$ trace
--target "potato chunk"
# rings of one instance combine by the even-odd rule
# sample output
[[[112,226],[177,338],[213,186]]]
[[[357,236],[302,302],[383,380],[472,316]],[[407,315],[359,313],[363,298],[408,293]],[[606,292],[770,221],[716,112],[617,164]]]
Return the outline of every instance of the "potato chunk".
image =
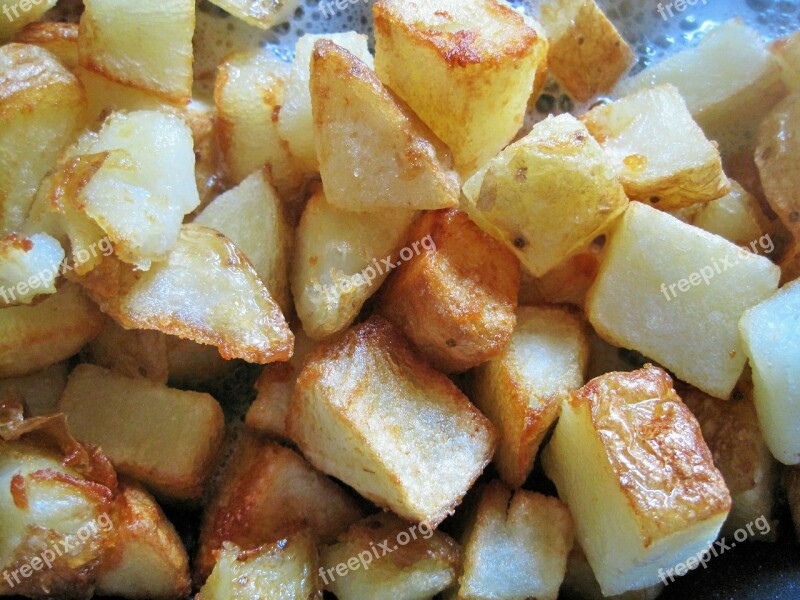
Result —
[[[455,582],[460,564],[459,545],[445,534],[425,527],[406,523],[390,513],[383,512],[355,524],[332,545],[322,548],[320,576],[327,589],[333,592],[339,600],[411,600],[434,597]],[[389,542],[389,552],[377,550]],[[346,571],[339,565],[347,565]]]
[[[664,209],[672,209],[722,198],[730,191],[730,185],[723,171],[719,153],[692,118],[675,86],[667,85],[636,93],[610,104],[598,106],[582,117],[589,131],[601,144],[612,160],[628,196],[632,199],[650,203]]]
[[[604,600],[609,597],[603,594],[595,576],[583,550],[576,544],[569,553],[567,564],[567,569],[560,593],[567,600]],[[611,597],[614,600],[656,600],[664,590],[665,586],[662,582],[653,586],[639,590],[630,591]]]
[[[215,464],[224,432],[224,418],[219,404],[208,394],[175,390],[142,378],[131,378],[85,363],[72,371],[58,409],[67,416],[70,429],[78,439],[102,447],[118,471],[143,482],[162,496],[180,500],[198,499],[202,494],[205,482]]]
[[[169,101],[180,104],[188,103],[191,97],[193,73],[192,68],[193,49],[192,44],[195,22],[195,2],[191,0],[173,0],[166,2],[155,0],[140,0],[134,4],[124,0],[84,0],[85,9],[80,20],[79,47],[80,65],[113,81],[162,96]],[[146,44],[142,39],[146,34]]]
[[[780,270],[768,260],[641,203],[633,202],[611,237],[596,281],[589,293],[587,308],[588,319],[602,337],[616,346],[635,350],[665,366],[683,380],[718,398],[727,399],[743,370],[746,359],[738,334],[738,322],[745,311],[771,295],[777,288]]]
[[[397,101],[368,66],[344,48],[324,39],[316,42],[311,63],[311,95],[317,151],[322,179],[328,200],[333,206],[354,211],[372,211],[390,208],[431,209],[457,206],[460,182],[457,174],[450,170],[450,152],[417,118],[413,113]]]
[[[323,344],[311,354],[298,380],[287,419],[287,431],[313,465],[353,486],[359,493],[409,520],[435,526],[449,515],[490,460],[494,448],[495,434],[490,423],[445,376],[433,370],[415,355],[398,331],[382,318],[374,317],[335,341]]]
[[[787,285],[776,294],[745,313],[739,325],[746,354],[753,369],[754,395],[759,421],[768,446],[775,457],[782,463],[792,465],[800,463],[800,350],[800,279]]]
[[[731,181],[731,190],[729,194],[720,199],[700,206],[699,210],[690,223],[706,231],[719,235],[740,246],[748,246],[754,241],[760,239],[764,232],[762,225],[765,219],[758,204],[758,200],[735,181]]]
[[[308,528],[319,543],[331,543],[352,524],[364,516],[354,499],[335,483],[315,470],[296,452],[248,433],[240,440],[237,450],[229,460],[223,476],[205,511],[195,568],[195,584],[202,584],[213,569],[215,562],[214,554],[226,541],[233,542],[244,551],[253,550]]]
[[[249,24],[264,29],[268,29],[287,21],[293,14],[301,0],[281,0],[266,2],[262,0],[211,0],[211,2]]]
[[[410,3],[400,0],[381,0],[373,6],[376,41],[376,69],[382,81],[403,99],[453,152],[456,166],[462,175],[467,176],[475,172],[512,140],[521,127],[538,69],[544,68],[548,45],[537,23],[526,20],[506,4],[493,0],[476,0],[467,3],[457,0],[426,0]]]
[[[25,220],[41,181],[54,166],[63,147],[70,142],[84,124],[87,106],[85,95],[77,79],[48,52],[36,46],[13,43],[0,47],[0,234],[19,229]]]
[[[66,256],[59,242],[46,234],[35,234],[29,237],[25,237],[15,234],[10,234],[0,240],[0,306],[9,305],[30,304],[37,296],[54,294],[56,290],[56,282],[61,272],[62,262]]]
[[[409,228],[417,212],[404,209],[384,210],[378,219],[364,213],[355,213],[332,206],[321,190],[309,199],[296,232],[296,245],[293,258],[291,281],[296,310],[306,332],[312,339],[323,339],[347,328],[357,316],[365,303],[378,289],[395,266],[396,253],[407,237]]]
[[[53,22],[32,22],[14,36],[14,42],[39,46],[57,57],[64,66],[73,72],[78,65],[78,36],[79,26],[75,23]],[[1,5],[4,0],[0,0]]]
[[[558,307],[520,307],[517,313],[517,324],[510,342],[501,355],[478,367],[472,375],[471,396],[477,406],[492,422],[498,432],[499,440],[494,462],[503,480],[514,488],[521,487],[532,469],[540,444],[560,413],[562,396],[582,386],[589,356],[589,343],[586,328],[581,319],[569,310]]]
[[[464,541],[464,562],[457,595],[458,600],[490,600],[494,598],[556,600],[566,570],[567,557],[574,541],[573,522],[567,507],[557,499],[522,490],[514,493],[498,482],[492,482],[483,491],[476,511],[472,516]]]
[[[510,146],[464,185],[465,209],[481,227],[516,253],[525,268],[534,276],[542,276],[571,256],[583,250],[623,212],[629,202],[612,165],[584,125],[568,114],[537,123],[529,135]]]
[[[426,213],[413,227],[408,240],[416,240],[401,252],[401,259],[415,252],[407,262],[402,263],[382,294],[380,312],[404,333],[435,368],[445,372],[462,372],[498,355],[509,341],[514,327],[519,285],[519,264],[513,254],[473,223],[465,213],[454,209]]]
[[[627,72],[635,62],[634,52],[593,0],[551,0],[541,5],[541,20],[550,40],[550,46],[547,59],[547,66],[551,74],[561,82],[567,92],[580,102],[586,102],[603,92],[609,92]]]
[[[56,5],[57,0],[45,0],[31,1],[23,3],[18,0],[0,0],[0,9],[3,13],[0,19],[0,44],[4,43],[9,40],[14,33],[27,25],[39,19],[49,10]]]
[[[694,554],[708,548],[715,539],[731,507],[730,495],[702,437],[699,425],[673,389],[671,377],[661,369],[648,365],[641,370],[630,373],[611,373],[593,380],[566,400],[554,435],[543,454],[545,473],[556,485],[560,496],[567,504],[575,521],[578,541],[586,554],[605,595],[613,595],[654,585],[660,581],[659,569],[672,568]],[[587,493],[587,482],[591,482],[591,493]]]

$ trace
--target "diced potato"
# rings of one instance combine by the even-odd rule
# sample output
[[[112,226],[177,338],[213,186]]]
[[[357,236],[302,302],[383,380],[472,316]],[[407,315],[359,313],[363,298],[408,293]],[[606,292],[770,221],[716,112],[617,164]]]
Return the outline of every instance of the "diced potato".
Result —
[[[490,460],[495,444],[495,434],[490,423],[445,376],[435,371],[413,353],[404,338],[385,319],[374,317],[334,341],[322,344],[310,355],[298,380],[287,419],[287,431],[312,464],[356,489],[360,494],[406,519],[435,526],[451,513]]]
[[[77,354],[83,346],[99,334],[103,326],[103,318],[96,306],[85,297],[79,286],[66,282],[56,294],[33,306],[8,307],[0,309],[0,378],[18,377],[33,374]]]
[[[767,200],[784,225],[791,231],[796,240],[800,240],[800,197],[797,192],[800,181],[800,170],[798,163],[800,156],[800,93],[789,97],[772,111],[761,125],[758,136],[758,147],[756,153],[756,159]]]
[[[562,596],[567,600],[604,600],[608,598],[615,600],[656,600],[665,588],[665,584],[661,583],[639,590],[631,591],[610,597],[603,594],[583,550],[576,544],[569,553],[565,578],[560,591]]]
[[[772,454],[781,462],[789,465],[800,464],[800,371],[797,366],[800,362],[800,279],[787,285],[776,294],[746,312],[739,325],[745,352],[752,366],[755,402],[761,429]]]
[[[472,376],[471,397],[477,406],[492,422],[498,432],[499,442],[494,461],[500,475],[506,483],[515,488],[520,488],[532,470],[540,444],[559,415],[563,396],[582,386],[589,356],[589,344],[586,328],[581,319],[569,310],[559,307],[526,307],[517,310],[517,324],[510,342],[501,355],[477,368]]]
[[[721,158],[717,149],[694,121],[675,86],[666,85],[633,94],[615,102],[596,107],[581,118],[589,131],[601,144],[614,164],[627,194],[632,199],[650,203],[664,209],[672,209],[718,199],[730,192],[730,184],[722,169]]]
[[[636,350],[674,372],[676,376],[715,397],[727,399],[743,370],[746,359],[738,334],[738,322],[745,311],[771,295],[777,288],[780,270],[767,259],[643,204],[634,201],[611,237],[601,265],[600,273],[588,296],[587,313],[590,321],[600,335],[615,346]]]
[[[288,279],[289,259],[293,234],[286,220],[282,203],[264,172],[259,169],[238,186],[216,198],[194,219],[194,223],[212,228],[222,233],[248,257],[257,274],[285,315],[290,314],[291,302]]]
[[[171,389],[143,378],[132,378],[84,363],[71,372],[58,409],[66,415],[71,430],[78,439],[101,447],[119,471],[144,483],[163,497],[179,500],[198,500],[203,492],[204,484],[215,464],[224,433],[224,418],[219,404],[210,395]]]
[[[761,223],[766,221],[759,207],[758,200],[735,181],[731,181],[731,192],[722,198],[702,205],[699,211],[693,218],[690,223],[706,231],[719,235],[740,246],[747,246],[755,240],[760,239],[764,232]]]
[[[79,47],[80,65],[113,81],[135,88],[149,91],[177,104],[185,104],[190,100],[192,88],[192,39],[195,23],[195,2],[191,0],[172,0],[168,2],[157,0],[140,0],[134,4],[124,0],[84,0],[85,9],[80,20]]]
[[[635,54],[594,0],[551,0],[541,5],[541,19],[550,40],[547,64],[549,71],[563,86],[568,93],[580,102],[587,102],[602,92],[609,92],[628,71],[635,62]]]
[[[87,104],[85,95],[78,80],[47,51],[36,46],[13,43],[0,47],[0,234],[19,229],[25,220],[41,181],[54,166],[59,155],[65,145],[72,141],[84,123]]]
[[[68,370],[66,361],[53,365],[39,372],[30,375],[0,380],[0,399],[11,393],[17,393],[22,398],[26,416],[31,417],[46,416],[57,412],[57,405],[66,385]]]
[[[480,226],[516,253],[525,268],[534,276],[541,276],[584,249],[624,211],[628,201],[613,167],[599,145],[589,134],[585,126],[570,115],[562,115],[537,124],[528,136],[511,145],[464,185],[465,209]]]
[[[614,595],[655,585],[660,581],[660,573],[709,548],[719,532],[731,506],[730,495],[706,445],[697,422],[675,392],[669,374],[648,364],[641,370],[630,373],[611,373],[593,380],[565,402],[554,435],[542,454],[545,473],[556,485],[560,498],[566,502],[575,521],[578,542],[585,552],[605,595]]]
[[[301,37],[295,46],[295,58],[287,80],[283,104],[280,108],[277,126],[281,137],[288,145],[292,156],[301,170],[311,173],[320,171],[315,142],[315,133],[310,90],[311,70],[311,61],[315,43],[321,39],[327,39],[344,48],[369,66],[373,67],[373,60],[368,48],[368,40],[366,36],[352,32],[317,35],[308,34]]]
[[[280,138],[278,115],[283,112],[284,94],[290,67],[267,49],[256,52],[239,52],[228,57],[219,66],[214,93],[217,112],[217,139],[225,172],[229,183],[238,184],[258,168],[266,167],[274,184],[283,198],[289,198],[302,185],[302,173],[295,167],[295,160],[289,153],[287,142]]]
[[[314,339],[323,339],[347,328],[355,319],[365,303],[380,287],[396,264],[396,254],[407,237],[409,227],[416,216],[416,211],[402,209],[384,210],[377,219],[363,213],[354,213],[332,206],[327,200],[323,192],[319,191],[309,199],[297,230],[291,277],[295,308],[307,335]]]
[[[74,23],[52,22],[32,22],[14,36],[14,42],[39,46],[57,57],[66,68],[73,71],[78,65],[78,25]],[[4,0],[0,0],[1,6]]]
[[[353,523],[365,516],[354,499],[335,483],[315,470],[297,453],[274,442],[267,441],[247,433],[240,441],[237,451],[232,456],[215,493],[206,508],[195,565],[195,583],[201,585],[213,569],[215,562],[214,554],[226,541],[233,542],[244,551],[253,550],[308,528],[320,543],[330,543]]]
[[[115,499],[112,521],[114,525],[113,546],[104,558],[97,581],[97,594],[115,596],[136,600],[166,600],[186,598],[190,591],[190,584],[188,556],[179,536],[154,499],[144,490],[132,482],[120,482],[119,493]]]
[[[577,307],[583,308],[585,304],[586,294],[596,278],[599,269],[601,254],[600,249],[593,247],[569,258],[539,278],[532,277],[525,272],[522,273],[519,297],[519,303],[524,305],[547,304],[570,304]]]
[[[234,544],[224,543],[213,571],[194,600],[279,600],[322,600],[322,594],[318,572],[319,558],[314,540],[306,534],[299,534],[253,550],[242,551]]]
[[[194,388],[224,378],[235,369],[237,362],[223,358],[216,347],[197,343],[187,339],[183,339],[173,336],[164,336],[166,341],[167,360],[170,386],[184,388]]]
[[[118,83],[102,75],[79,66],[73,71],[86,91],[88,106],[88,123],[94,127],[95,124],[102,123],[108,115],[115,112],[134,111],[154,111],[158,110],[168,111],[174,107],[152,92]]]
[[[166,336],[156,331],[125,329],[111,319],[107,318],[102,332],[88,344],[83,353],[85,361],[129,377],[144,377],[157,383],[166,384],[169,376]]]
[[[412,112],[395,98],[366,64],[342,47],[324,39],[316,42],[312,58],[310,88],[319,168],[328,200],[333,206],[356,211],[380,210],[389,208],[432,209],[457,206],[460,183],[458,175],[452,171],[449,151]]]
[[[246,258],[223,234],[198,225],[190,224],[181,228],[177,245],[164,262],[154,264],[149,272],[141,273],[108,259],[86,279],[82,281],[102,309],[125,328],[154,330],[216,347],[225,359],[239,358],[261,364],[285,360],[291,357],[293,337],[278,307]]]
[[[0,9],[3,13],[0,19],[0,44],[4,43],[10,39],[15,32],[23,28],[30,23],[36,21],[56,4],[58,0],[30,0],[24,3],[19,0],[0,0]]]
[[[796,32],[786,37],[777,40],[770,45],[770,49],[781,68],[784,83],[793,92],[800,91],[800,32]]]
[[[267,30],[286,21],[293,15],[301,0],[281,0],[266,2],[262,0],[209,0],[214,4],[247,23]]]
[[[523,599],[556,600],[566,569],[567,557],[574,541],[573,524],[568,508],[557,499],[522,490],[514,493],[498,482],[492,482],[483,491],[476,512],[472,517],[464,539],[464,563],[457,596],[459,600]]]
[[[493,0],[476,0],[466,3],[459,0],[426,0],[410,3],[403,0],[381,0],[374,5],[376,48],[376,69],[382,81],[405,101],[452,151],[457,168],[463,176],[471,175],[510,142],[521,128],[536,74],[546,61],[548,45],[537,22],[528,21],[506,4]]]
[[[786,93],[779,68],[756,31],[737,19],[725,23],[708,34],[697,47],[684,50],[656,64],[622,83],[616,92],[622,96],[663,84],[672,84],[678,88],[691,114],[709,138],[718,142],[726,159],[741,150],[753,148],[756,128],[766,114]],[[673,123],[672,132],[681,132],[683,128]]]
[[[321,578],[327,589],[334,593],[338,600],[413,600],[433,597],[455,583],[460,563],[459,545],[445,534],[426,527],[406,523],[390,513],[383,512],[355,524],[332,545],[321,549]],[[389,552],[379,549],[387,543],[391,544]]]
[[[37,234],[27,237],[10,234],[0,240],[0,306],[30,304],[37,296],[54,294],[56,290],[56,281],[61,271],[61,264],[65,257],[65,253],[59,242],[46,234]]]

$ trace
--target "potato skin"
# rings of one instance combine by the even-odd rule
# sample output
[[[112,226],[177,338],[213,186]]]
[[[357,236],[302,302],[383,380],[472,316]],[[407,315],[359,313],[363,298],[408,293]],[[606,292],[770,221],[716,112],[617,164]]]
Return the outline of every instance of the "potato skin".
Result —
[[[425,243],[434,249],[422,247],[409,261],[402,264],[388,283],[380,301],[380,313],[397,326],[415,345],[434,367],[446,373],[465,371],[498,355],[510,340],[516,321],[515,313],[520,282],[519,261],[512,253],[473,223],[465,213],[454,209],[426,213],[414,225],[409,235],[409,247],[416,251],[415,243]]]

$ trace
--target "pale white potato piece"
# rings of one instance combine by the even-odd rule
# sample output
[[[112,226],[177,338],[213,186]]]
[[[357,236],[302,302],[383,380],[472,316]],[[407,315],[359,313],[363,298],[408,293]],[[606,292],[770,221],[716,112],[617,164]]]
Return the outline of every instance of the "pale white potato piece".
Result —
[[[690,223],[704,230],[721,236],[737,245],[748,246],[753,242],[760,239],[764,232],[761,224],[765,219],[758,204],[758,200],[735,181],[731,181],[731,190],[729,194],[718,200],[702,205]]]
[[[712,544],[730,510],[731,497],[702,437],[699,425],[673,389],[671,377],[661,369],[648,365],[641,370],[629,373],[612,373],[593,380],[565,401],[555,433],[543,454],[544,471],[556,485],[561,499],[568,505],[575,522],[578,543],[584,549],[604,594],[609,596],[654,585],[660,581],[659,570],[671,569]]]
[[[681,379],[718,398],[727,399],[743,370],[746,359],[738,334],[738,322],[745,311],[771,295],[777,288],[781,270],[767,259],[641,203],[633,202],[610,238],[597,279],[589,292],[586,309],[589,320],[600,335],[614,345],[635,350],[665,366]]]
[[[560,592],[566,600],[604,600],[608,598],[615,600],[656,600],[661,594],[666,586],[662,583],[639,590],[630,591],[614,596],[604,596],[583,550],[576,543],[568,555],[566,574]]]
[[[174,107],[162,98],[149,91],[136,88],[116,82],[100,74],[79,66],[73,71],[85,89],[88,103],[87,121],[94,129],[96,124],[101,123],[112,112],[151,110],[169,111]]]
[[[214,4],[247,23],[263,29],[268,29],[284,22],[290,18],[300,3],[300,0],[271,0],[267,2],[263,0],[209,0]]]
[[[56,412],[58,403],[67,381],[68,369],[66,361],[52,365],[39,372],[24,376],[5,379],[0,379],[0,399],[13,392],[20,395],[25,411],[25,415],[29,417],[47,416]]]
[[[739,326],[744,347],[753,371],[754,395],[759,421],[768,446],[775,457],[784,464],[792,465],[800,463],[800,350],[800,280],[796,280],[782,288],[778,293],[744,313]]]
[[[571,256],[585,249],[595,237],[611,226],[614,220],[625,210],[628,200],[611,163],[584,125],[570,115],[563,115],[538,123],[528,135],[508,147],[464,185],[464,208],[478,225],[516,253],[526,270],[535,276],[543,275]]]
[[[47,234],[35,234],[27,237],[12,234],[0,239],[0,306],[9,305],[30,304],[38,295],[50,295],[56,292],[56,283],[61,271],[61,264],[65,257],[65,253],[59,242]]]
[[[84,361],[130,377],[144,377],[157,383],[166,384],[169,376],[167,345],[167,336],[157,331],[124,328],[110,318],[106,318],[102,332],[86,346],[82,354]]]
[[[7,42],[12,36],[16,32],[22,29],[30,23],[36,21],[57,3],[57,0],[42,0],[30,1],[23,3],[18,0],[0,0],[0,11],[2,11],[2,16],[0,16],[0,44]]]
[[[730,192],[730,184],[722,169],[721,158],[717,149],[694,121],[677,89],[670,84],[632,94],[614,102],[596,107],[581,117],[590,132],[601,144],[616,168],[626,192],[631,199],[643,201],[663,209],[672,209],[718,199]]]
[[[54,22],[34,22],[30,23],[14,35],[13,42],[36,45],[55,55],[64,66],[73,72],[78,65],[78,35],[79,27],[77,23]],[[0,0],[1,6],[9,0]]]

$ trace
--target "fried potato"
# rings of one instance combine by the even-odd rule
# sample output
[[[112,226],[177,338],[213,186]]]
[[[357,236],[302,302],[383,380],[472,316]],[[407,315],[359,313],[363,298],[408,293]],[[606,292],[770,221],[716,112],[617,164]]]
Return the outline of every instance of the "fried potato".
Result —
[[[311,61],[315,43],[322,39],[330,40],[348,51],[369,66],[373,67],[373,60],[368,48],[368,40],[366,36],[352,32],[319,35],[307,34],[299,38],[295,48],[295,57],[286,84],[283,104],[280,108],[277,125],[281,137],[288,145],[291,154],[299,168],[303,171],[311,173],[320,171],[315,142],[315,132],[310,91],[311,69]]]
[[[376,42],[376,70],[382,81],[411,107],[415,112],[452,151],[458,171],[466,177],[481,167],[511,141],[522,126],[528,100],[533,89],[537,70],[545,68],[548,44],[538,24],[525,18],[505,4],[494,0],[477,0],[467,3],[456,0],[427,0],[411,3],[400,0],[381,0],[373,6]]]
[[[118,83],[154,93],[173,103],[185,104],[190,101],[192,89],[192,39],[195,23],[195,2],[191,0],[173,0],[167,3],[156,0],[141,0],[133,4],[124,0],[84,0],[85,9],[80,20],[79,45],[79,61],[81,66]],[[146,34],[146,43],[142,42]]]
[[[604,148],[618,173],[627,194],[631,199],[643,201],[663,209],[673,209],[718,199],[730,192],[730,184],[722,169],[721,157],[714,144],[707,139],[699,126],[695,123],[677,89],[669,84],[633,94],[615,102],[596,107],[581,118],[590,132]]]
[[[37,46],[13,43],[0,47],[0,234],[19,229],[25,220],[41,181],[54,166],[63,147],[72,141],[84,124],[87,104],[86,97],[77,79],[48,52]]]
[[[144,377],[156,383],[167,384],[169,374],[166,335],[156,331],[125,329],[110,318],[106,318],[104,326],[100,334],[85,347],[83,354],[85,361],[129,377]]]
[[[510,342],[501,355],[478,367],[471,376],[470,395],[476,405],[492,422],[498,433],[499,440],[494,462],[503,480],[514,488],[520,488],[533,468],[535,457],[546,434],[558,417],[561,408],[562,396],[582,386],[589,356],[589,344],[586,328],[581,319],[569,310],[559,307],[526,307],[517,310],[517,324]]]
[[[596,278],[599,269],[601,254],[601,249],[593,247],[569,258],[539,278],[532,277],[524,271],[521,276],[519,302],[522,305],[551,304],[568,304],[581,308],[585,306],[586,294]]]
[[[3,17],[0,20],[0,44],[4,43],[10,39],[14,33],[23,28],[30,23],[36,21],[56,4],[58,0],[41,0],[22,3],[17,0],[0,0],[0,9],[3,13]]]
[[[578,542],[584,550],[605,595],[614,595],[655,585],[660,581],[659,570],[669,569],[709,547],[715,539],[731,507],[730,495],[702,437],[699,425],[673,389],[671,377],[661,369],[648,365],[644,369],[630,373],[612,373],[593,380],[566,400],[554,435],[542,454],[545,473],[556,485],[560,497],[568,505],[575,522]],[[587,494],[587,484],[593,486]]]
[[[14,35],[13,41],[17,43],[36,45],[55,55],[66,68],[73,72],[78,65],[78,32],[79,28],[76,23],[50,22],[31,22]],[[0,1],[0,5],[4,2]]]
[[[102,75],[79,66],[73,71],[86,91],[88,103],[88,123],[93,126],[103,122],[108,115],[114,112],[135,111],[169,111],[175,107],[163,99],[149,91],[128,86],[114,81]]]
[[[214,4],[247,23],[263,29],[268,29],[286,21],[293,15],[301,0],[282,0],[267,2],[260,0],[209,0]]]
[[[792,92],[796,92],[800,91],[800,32],[796,32],[786,37],[782,38],[775,41],[770,45],[770,49],[780,66],[784,83]]]
[[[562,115],[536,124],[530,134],[507,148],[464,185],[464,207],[476,223],[514,252],[531,275],[541,276],[587,247],[595,237],[607,229],[624,210],[629,202],[610,162],[584,125],[569,115]]]
[[[460,563],[459,545],[444,533],[404,522],[390,513],[383,512],[356,523],[333,544],[321,549],[321,578],[327,589],[335,594],[338,600],[411,600],[433,597],[455,583]],[[378,549],[387,543],[393,544],[391,554]],[[345,575],[341,577],[342,565],[346,565]],[[401,538],[408,541],[402,545],[398,544]]]
[[[451,513],[490,460],[495,444],[495,434],[490,423],[445,376],[435,371],[415,355],[399,332],[381,317],[374,317],[334,341],[323,344],[311,353],[298,380],[287,418],[287,431],[311,463],[323,471],[343,481],[367,498],[409,520],[435,526]]]
[[[743,370],[746,359],[738,334],[738,322],[745,311],[771,295],[777,288],[780,270],[767,259],[740,248],[718,236],[710,234],[644,204],[633,202],[610,239],[598,277],[588,295],[587,314],[592,325],[603,338],[616,346],[635,350],[663,365],[681,379],[718,398],[727,399]]]
[[[8,307],[0,309],[0,378],[19,377],[35,373],[77,354],[83,346],[99,334],[103,326],[103,318],[95,305],[85,297],[79,286],[66,282],[56,294],[33,306]]]
[[[270,183],[265,172],[258,170],[236,187],[216,198],[194,219],[194,223],[212,228],[222,233],[247,256],[257,274],[285,315],[291,314],[291,300],[288,278],[289,260],[292,243],[292,232],[286,220],[283,203]]]
[[[61,264],[65,257],[65,253],[59,242],[47,234],[35,234],[29,237],[25,237],[15,234],[9,234],[0,240],[0,306],[29,304],[39,295],[53,295],[56,291],[56,282],[61,270]]]
[[[177,532],[150,494],[133,482],[122,481],[115,501],[111,521],[114,525],[112,547],[104,558],[96,584],[98,594],[136,600],[166,600],[186,598],[190,591],[189,563],[186,551]]]
[[[604,600],[609,597],[603,594],[583,550],[576,543],[568,555],[566,574],[559,593],[567,600]],[[614,600],[656,600],[661,594],[666,586],[662,582],[644,589],[631,591],[611,597]]]
[[[731,181],[731,190],[729,194],[718,200],[701,205],[699,210],[689,223],[706,231],[719,235],[740,246],[747,246],[752,242],[759,239],[765,233],[762,225],[766,220],[759,206],[758,200],[735,181]]]
[[[195,584],[202,584],[215,566],[215,552],[223,547],[223,542],[232,542],[244,551],[255,550],[265,544],[269,544],[308,528],[319,542],[330,543],[353,523],[363,517],[363,513],[351,496],[335,483],[315,470],[297,453],[274,442],[264,440],[252,434],[246,434],[240,441],[236,452],[232,455],[217,489],[206,507],[195,565]]]
[[[261,364],[285,360],[291,357],[293,337],[278,307],[246,258],[223,234],[198,225],[190,224],[181,228],[177,245],[164,262],[156,263],[145,273],[130,270],[128,266],[106,259],[107,268],[82,281],[103,311],[126,328],[154,330],[216,347],[225,359],[239,358]]]
[[[362,61],[342,47],[324,39],[316,42],[311,62],[311,79],[310,86],[319,169],[328,201],[336,207],[356,211],[373,211],[385,209],[433,209],[457,206],[460,182],[457,174],[452,171],[449,151],[421,122],[384,87],[374,72]]]
[[[303,533],[248,551],[243,551],[234,544],[224,542],[213,571],[194,600],[250,600],[254,598],[261,600],[322,600],[322,593],[317,572],[319,560],[316,544],[309,535]]]
[[[572,97],[581,102],[587,102],[599,94],[610,91],[635,63],[635,53],[593,0],[551,0],[541,5],[541,20],[550,40],[547,62],[549,71]]]
[[[58,403],[67,381],[68,370],[66,361],[52,365],[41,371],[26,376],[4,379],[0,379],[0,399],[10,393],[19,395],[24,406],[26,416],[31,417],[47,416],[56,412]]]
[[[568,508],[557,499],[522,490],[513,492],[497,481],[489,484],[483,491],[464,538],[464,562],[457,595],[458,600],[488,600],[496,598],[536,598],[540,600],[556,600],[566,570],[567,556],[574,541],[573,524]]]
[[[797,367],[800,362],[800,279],[787,285],[776,294],[747,311],[743,316],[739,324],[744,351],[752,366],[755,402],[761,429],[772,454],[781,462],[789,465],[800,464],[800,371]]]
[[[355,319],[365,303],[378,289],[394,267],[397,252],[406,240],[410,226],[418,212],[412,210],[400,209],[384,210],[378,219],[364,213],[353,213],[331,205],[322,191],[318,191],[308,201],[296,232],[296,245],[292,262],[291,284],[297,313],[308,336],[314,339],[323,339],[347,328]]]
[[[210,395],[171,389],[143,378],[131,378],[93,365],[83,364],[71,372],[58,409],[65,414],[71,430],[78,439],[101,447],[119,471],[144,483],[162,497],[178,500],[200,499],[206,480],[215,464],[224,433],[224,418],[219,404]]]

